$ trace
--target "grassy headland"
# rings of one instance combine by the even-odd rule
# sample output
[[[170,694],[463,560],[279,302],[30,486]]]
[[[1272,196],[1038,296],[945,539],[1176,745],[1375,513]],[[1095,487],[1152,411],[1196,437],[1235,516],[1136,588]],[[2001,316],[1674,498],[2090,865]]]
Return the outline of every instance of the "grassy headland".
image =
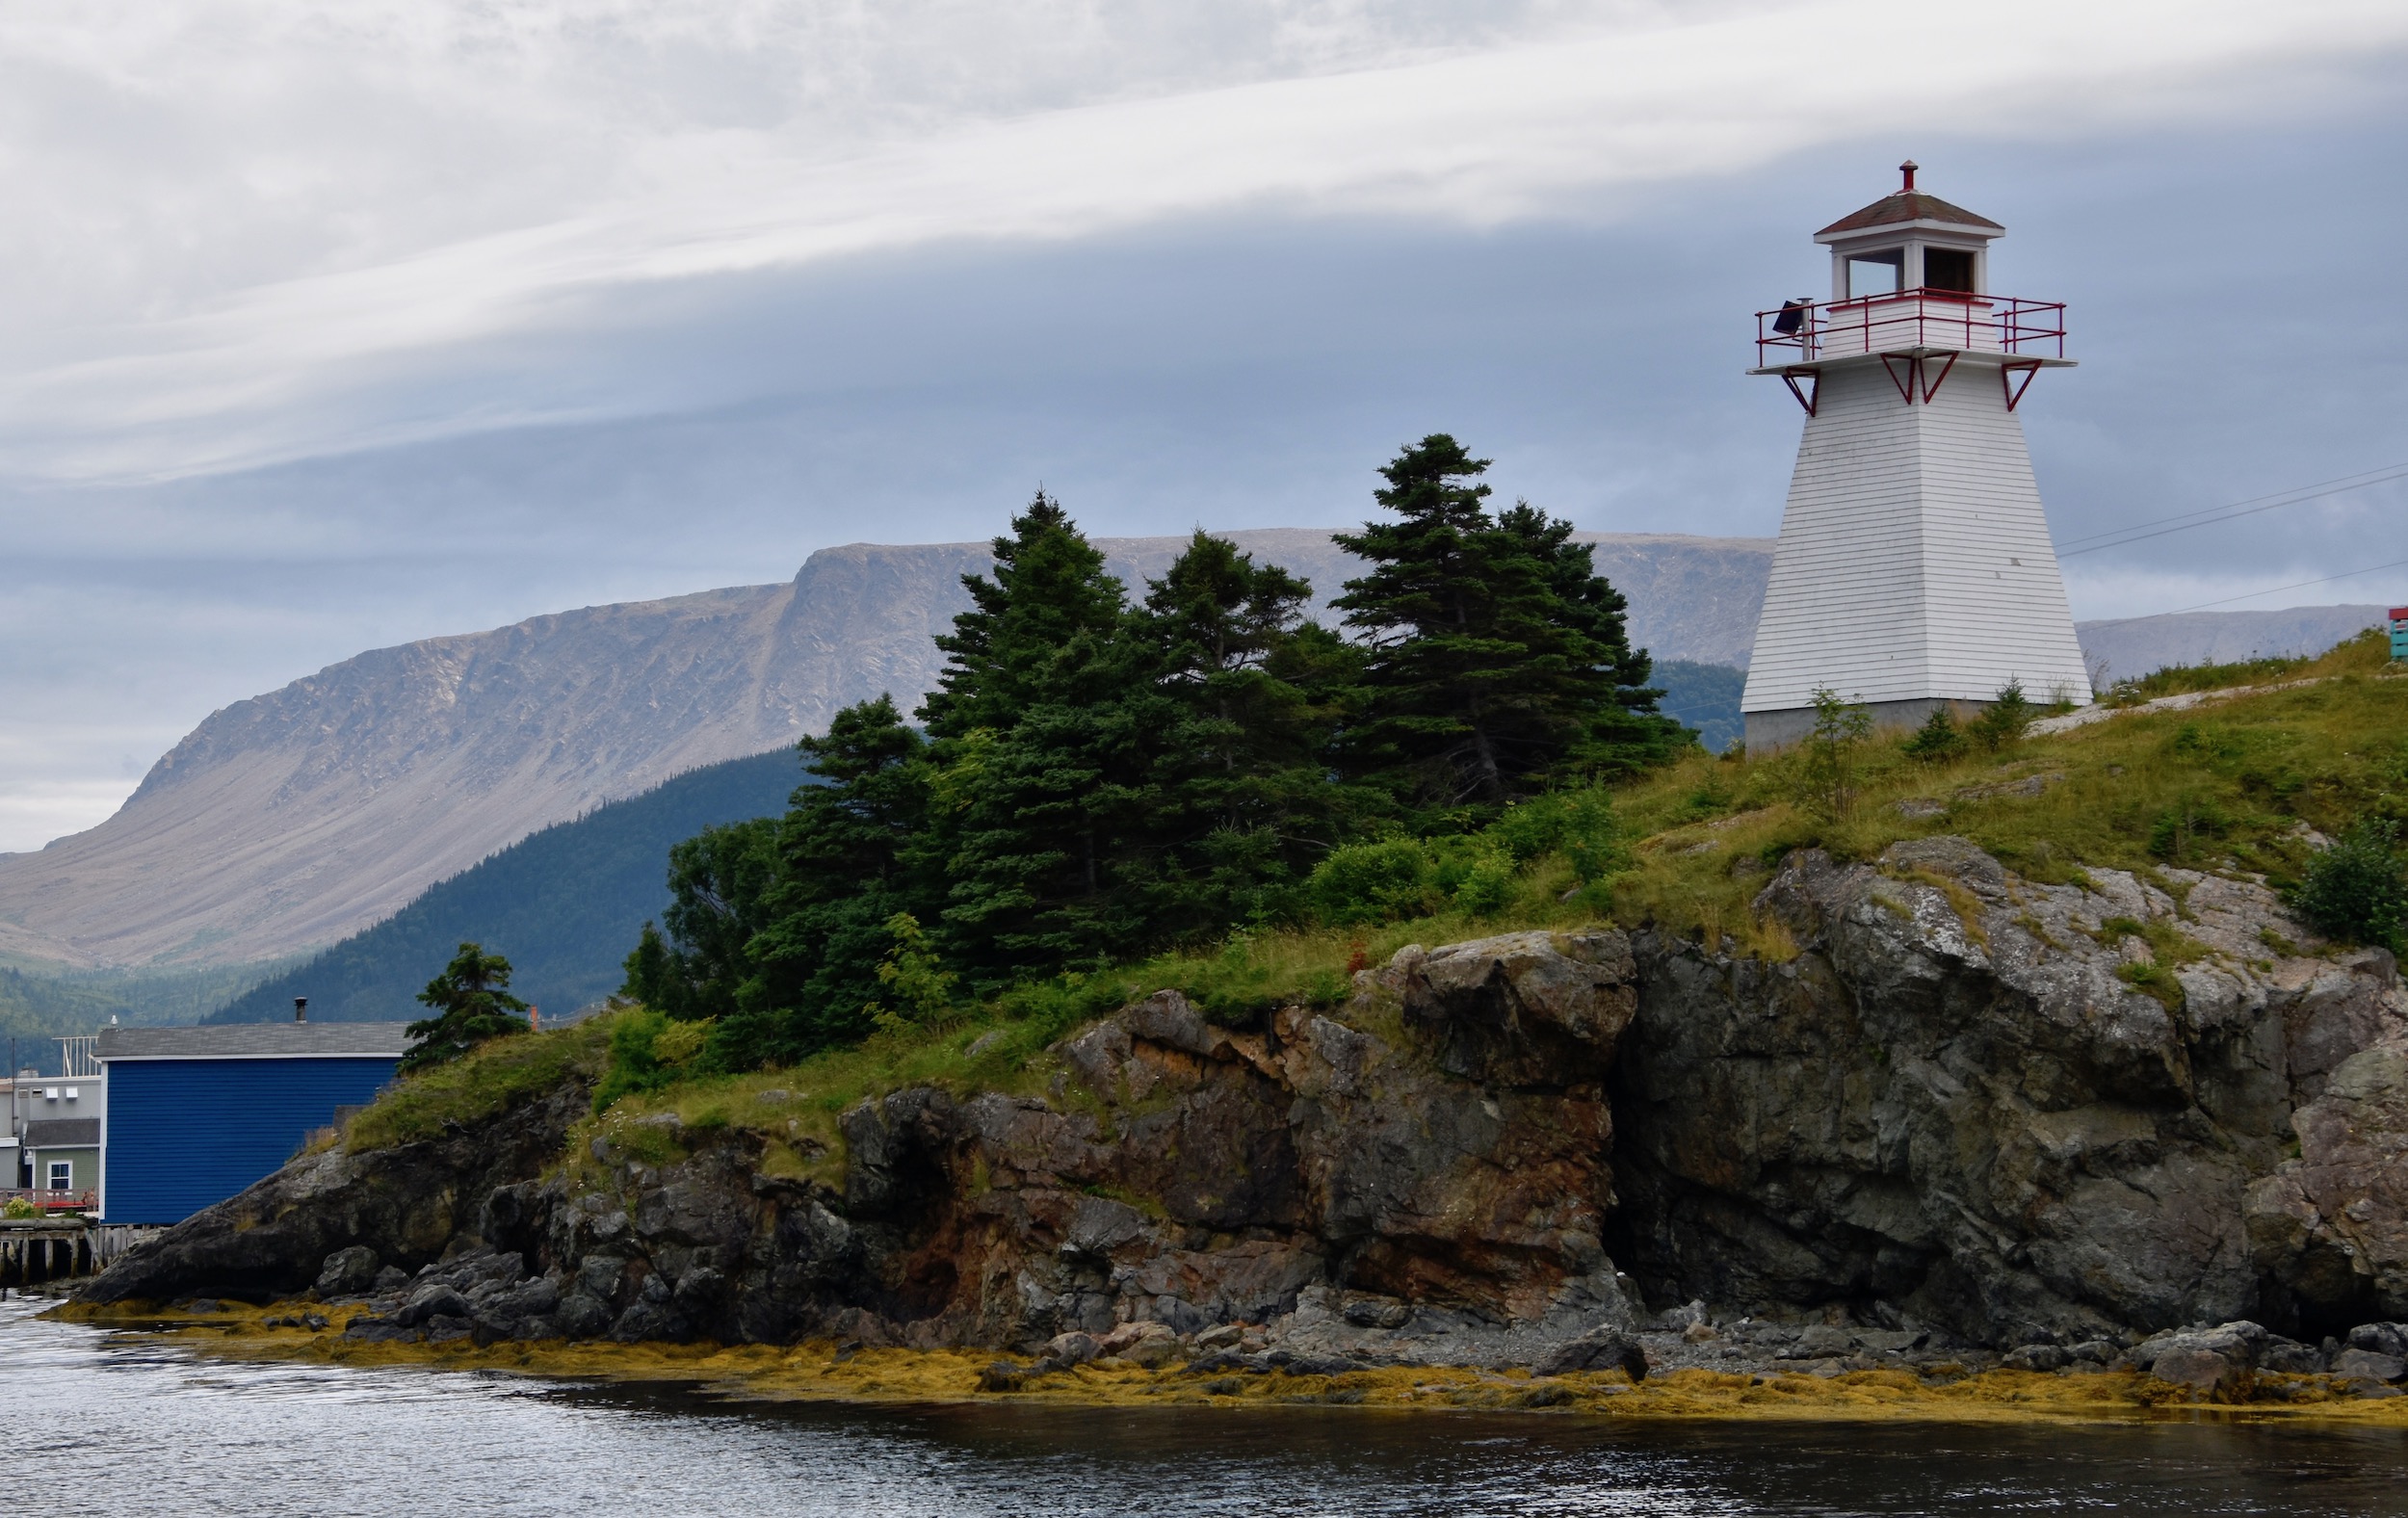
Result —
[[[1409,943],[1432,945],[1515,930],[1606,923],[1714,939],[1730,934],[1750,952],[1780,957],[1794,952],[1782,929],[1758,919],[1750,903],[1790,851],[1818,846],[1844,859],[1871,859],[1898,840],[1948,834],[1967,837],[2028,878],[2062,883],[2091,868],[2259,875],[2279,887],[2297,878],[2319,840],[2360,821],[2408,814],[2408,679],[2393,673],[2380,640],[2363,637],[2316,659],[2184,670],[2183,691],[2230,691],[2230,698],[2182,711],[2132,711],[2090,725],[1934,764],[1913,758],[1898,736],[1868,739],[1854,757],[1853,798],[1836,813],[1802,800],[1804,756],[1690,756],[1611,790],[1625,865],[1599,885],[1578,890],[1573,863],[1552,851],[1521,862],[1505,892],[1478,909],[1453,902],[1356,926],[1239,931],[1209,951],[1162,954],[1099,972],[1027,982],[965,1006],[932,1024],[891,1024],[859,1042],[776,1068],[732,1074],[670,1061],[657,1089],[630,1091],[590,1121],[635,1151],[677,1144],[666,1113],[689,1130],[745,1127],[765,1136],[772,1165],[811,1172],[838,1163],[837,1115],[863,1097],[913,1085],[1034,1092],[1052,1072],[1044,1050],[1081,1024],[1158,989],[1178,988],[1217,1022],[1247,1027],[1277,1005],[1337,1006],[1359,969]],[[457,1063],[415,1077],[353,1120],[348,1141],[374,1148],[430,1135],[447,1121],[473,1121],[577,1072],[599,1077],[615,1032],[635,1012],[620,1010],[563,1031],[493,1041]]]

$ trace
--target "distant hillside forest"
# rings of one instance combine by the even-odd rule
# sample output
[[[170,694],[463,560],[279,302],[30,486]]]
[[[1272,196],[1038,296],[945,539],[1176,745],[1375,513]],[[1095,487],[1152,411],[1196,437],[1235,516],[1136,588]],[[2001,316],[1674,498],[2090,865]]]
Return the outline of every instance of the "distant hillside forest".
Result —
[[[312,1020],[399,1022],[427,1014],[414,998],[464,940],[475,940],[512,961],[518,995],[559,1015],[593,1005],[616,988],[627,945],[670,904],[663,862],[674,843],[713,826],[779,813],[804,775],[791,748],[697,769],[641,796],[603,805],[581,818],[540,830],[423,893],[401,912],[246,992],[202,1020],[212,1024],[289,1019],[295,996],[307,996]]]
[[[1522,503],[1492,510],[1483,461],[1435,433],[1385,465],[1380,518],[1337,540],[1367,565],[1334,601],[1343,630],[1303,618],[1311,586],[1204,533],[1134,600],[1060,506],[1041,492],[994,543],[994,574],[964,577],[973,605],[937,642],[949,659],[938,688],[909,719],[888,696],[848,708],[800,747],[824,780],[783,816],[712,828],[671,852],[672,905],[628,957],[625,990],[655,1017],[708,1026],[704,1060],[725,1070],[787,1062],[885,1027],[942,1019],[963,1000],[1258,927],[1379,919],[1410,902],[1503,900],[1525,859],[1560,851],[1586,880],[1603,877],[1616,845],[1607,787],[1695,750],[1695,734],[1661,711],[1649,655],[1628,643],[1624,598],[1598,574],[1569,525]],[[640,1059],[617,1077],[641,1082]]]
[[[0,965],[0,1037],[15,1041],[16,1068],[32,1067],[43,1074],[61,1073],[57,1037],[92,1034],[115,1021],[127,1026],[192,1023],[278,967],[251,965],[157,970],[62,970],[54,967]]]

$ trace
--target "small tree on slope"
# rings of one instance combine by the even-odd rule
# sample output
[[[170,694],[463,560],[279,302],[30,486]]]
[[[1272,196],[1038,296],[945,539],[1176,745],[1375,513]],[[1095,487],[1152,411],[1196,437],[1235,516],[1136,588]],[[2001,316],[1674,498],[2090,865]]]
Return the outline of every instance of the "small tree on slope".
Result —
[[[527,1032],[527,1004],[508,993],[511,968],[504,956],[485,954],[479,943],[462,942],[453,959],[416,998],[436,1015],[408,1025],[406,1032],[416,1041],[399,1063],[405,1074],[455,1060],[487,1039]]]

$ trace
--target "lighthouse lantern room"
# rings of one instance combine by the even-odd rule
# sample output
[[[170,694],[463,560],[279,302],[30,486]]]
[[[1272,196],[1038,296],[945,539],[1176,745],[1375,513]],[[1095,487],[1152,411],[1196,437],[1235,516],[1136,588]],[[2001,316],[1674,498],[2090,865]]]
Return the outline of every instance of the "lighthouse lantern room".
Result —
[[[1749,748],[1780,748],[1811,732],[1818,690],[1869,708],[1879,726],[1919,725],[1938,706],[1970,713],[2014,682],[2033,700],[2089,701],[2092,695],[2016,410],[2039,370],[2065,366],[2063,304],[1992,294],[1988,251],[2004,227],[1918,189],[1911,160],[1899,190],[1818,232],[1832,257],[1831,299],[1798,298],[1758,314],[1758,364],[1750,373],[1782,378],[1805,412],[1804,429],[1742,701]]]

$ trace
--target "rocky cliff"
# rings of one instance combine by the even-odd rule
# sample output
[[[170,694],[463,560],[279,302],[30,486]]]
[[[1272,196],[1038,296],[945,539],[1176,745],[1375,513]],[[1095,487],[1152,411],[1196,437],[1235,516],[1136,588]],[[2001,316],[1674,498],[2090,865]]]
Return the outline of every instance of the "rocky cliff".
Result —
[[[886,692],[913,704],[942,667],[932,640],[966,604],[959,577],[988,567],[985,544],[856,545],[815,552],[792,582],[558,614],[501,629],[373,651],[213,715],[158,763],[119,812],[100,826],[30,854],[0,856],[0,952],[72,964],[236,963],[272,959],[330,942],[390,915],[421,891],[529,833],[706,764],[767,751],[822,727],[837,708]],[[1633,637],[1663,657],[1742,664],[1769,563],[1768,540],[1586,535],[1600,569],[1631,597]],[[1324,531],[1277,529],[1229,535],[1259,557],[1302,572],[1325,601],[1355,569]],[[1099,539],[1116,573],[1132,586],[1165,571],[1185,538]]]
[[[209,1296],[366,1296],[353,1337],[552,1337],[988,1346],[1072,1359],[1096,1352],[1590,1366],[1640,1351],[1657,1366],[1780,1357],[1869,1364],[1998,1352],[2037,1369],[2191,1354],[2217,1386],[2261,1365],[2325,1370],[2349,1352],[2389,1376],[2384,1322],[2408,1318],[2408,1006],[2388,955],[2322,950],[2256,884],[2177,872],[2050,886],[2017,878],[1961,840],[1904,843],[1870,864],[1793,854],[1758,898],[1797,947],[1779,961],[1645,932],[1525,933],[1395,955],[1333,1008],[1286,1008],[1250,1030],[1213,1026],[1174,992],[1157,994],[1058,1042],[1016,1091],[900,1088],[851,1108],[832,1145],[776,1115],[798,1093],[759,1089],[735,1120],[685,1127],[667,1111],[583,1121],[582,1086],[434,1141],[305,1159],[113,1267],[84,1294],[92,1303]]]

